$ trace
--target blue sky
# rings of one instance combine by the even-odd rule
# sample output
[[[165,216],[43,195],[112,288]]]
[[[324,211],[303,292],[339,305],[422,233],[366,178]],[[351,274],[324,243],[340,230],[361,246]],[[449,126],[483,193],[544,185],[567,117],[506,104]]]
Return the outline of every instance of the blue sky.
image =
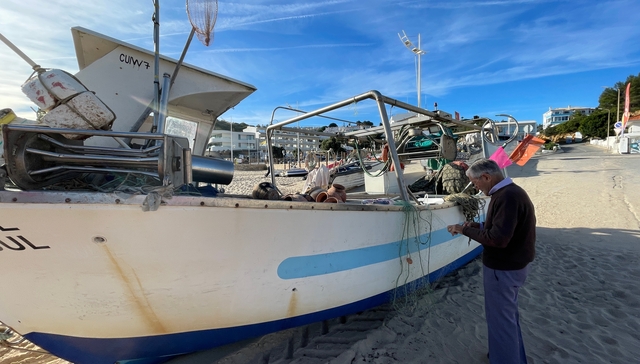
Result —
[[[432,111],[434,102],[444,111],[458,111],[464,117],[510,114],[517,119],[542,121],[542,114],[550,107],[582,106],[596,107],[603,86],[610,86],[640,72],[640,21],[640,2],[636,0],[604,1],[542,1],[538,0],[488,1],[423,0],[409,1],[354,0],[310,1],[246,1],[240,2],[220,1],[213,43],[207,48],[194,39],[185,62],[252,84],[259,89],[222,118],[254,125],[268,123],[273,108],[287,104],[309,111],[373,89],[411,104],[417,104],[416,57],[400,41],[398,34],[404,31],[416,46],[420,35],[420,48],[428,52],[421,59],[421,105]],[[70,30],[74,26],[81,26],[153,51],[153,0],[2,0],[0,7],[0,32],[42,66],[76,72],[78,68]],[[0,43],[0,108],[12,107],[20,116],[34,118],[32,103],[20,92],[20,86],[31,74],[30,66]],[[179,57],[191,27],[182,0],[161,0],[161,53],[173,58]],[[356,120],[377,120],[371,106],[357,106],[345,111],[345,117]]]

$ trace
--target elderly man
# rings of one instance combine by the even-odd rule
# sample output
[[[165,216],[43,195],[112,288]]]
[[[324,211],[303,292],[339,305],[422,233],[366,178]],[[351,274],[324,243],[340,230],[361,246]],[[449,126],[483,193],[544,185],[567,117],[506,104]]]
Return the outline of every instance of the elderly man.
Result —
[[[491,197],[484,223],[466,223],[462,225],[449,225],[448,230],[452,235],[461,234],[469,237],[483,245],[483,276],[485,296],[485,312],[488,330],[489,357],[491,364],[522,364],[527,363],[519,321],[518,302],[518,290],[524,283],[529,271],[529,264],[535,257],[536,221],[534,206],[526,192],[509,178],[504,178],[501,169],[494,161],[482,158],[469,167],[466,174],[478,190]]]

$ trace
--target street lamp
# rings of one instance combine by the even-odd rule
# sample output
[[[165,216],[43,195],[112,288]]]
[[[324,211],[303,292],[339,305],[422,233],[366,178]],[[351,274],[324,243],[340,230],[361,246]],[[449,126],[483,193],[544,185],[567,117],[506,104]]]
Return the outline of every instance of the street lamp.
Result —
[[[602,110],[606,110],[608,114],[607,121],[607,140],[606,138],[607,146],[607,150],[610,149],[609,146],[610,128],[610,109],[607,109],[598,107],[597,109]],[[604,85],[603,87],[605,87]]]
[[[620,89],[617,87],[612,87],[610,88],[615,89],[617,92],[617,96],[616,115],[616,122],[620,122],[619,118],[620,100]],[[608,120],[607,137],[607,146],[609,150],[609,144],[608,140],[609,136],[609,128],[610,116],[608,116]],[[605,86],[602,86],[603,88],[608,89],[611,87]],[[609,113],[611,111],[607,109]]]
[[[404,31],[402,31],[403,35],[398,33],[399,38],[406,47],[417,56],[417,106],[421,108],[421,55],[428,53],[420,48],[420,34],[418,34],[418,48],[413,45]]]
[[[607,149],[609,149],[609,128],[611,128],[611,110],[607,109]]]
[[[610,110],[608,109],[606,109],[608,113],[607,124],[607,150],[609,150],[609,144],[610,126]]]
[[[619,119],[620,99],[620,89],[616,87],[617,93],[617,107],[616,122],[617,122],[621,121]]]
[[[297,168],[300,168],[300,131],[299,120],[297,125],[298,129],[297,136],[297,149],[296,153],[297,157]]]
[[[617,92],[617,109],[616,118],[616,122],[620,121],[619,117],[620,101],[620,89],[617,87],[616,87],[600,86],[605,89],[605,90],[611,88],[611,89],[615,89]]]
[[[236,164],[233,156],[233,122],[231,117],[230,122],[230,143],[231,159],[232,163]]]

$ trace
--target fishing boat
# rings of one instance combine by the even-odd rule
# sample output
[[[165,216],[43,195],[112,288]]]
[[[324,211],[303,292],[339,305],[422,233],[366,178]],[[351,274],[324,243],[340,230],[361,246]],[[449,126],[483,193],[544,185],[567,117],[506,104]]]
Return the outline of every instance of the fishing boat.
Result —
[[[283,172],[282,175],[284,177],[304,177],[309,173],[307,169],[301,168],[292,168]]]
[[[73,75],[53,70],[36,70],[28,90],[48,117],[31,123],[7,112],[2,127],[5,166],[0,171],[0,264],[2,268],[0,311],[5,346],[15,345],[11,335],[19,335],[55,355],[78,364],[160,363],[179,356],[371,308],[454,271],[480,255],[480,244],[448,233],[445,226],[466,220],[460,205],[434,196],[415,196],[408,192],[401,168],[389,173],[401,187],[394,204],[367,203],[367,196],[348,195],[345,203],[269,200],[220,193],[218,186],[229,184],[233,178],[233,163],[203,156],[215,120],[257,89],[252,85],[187,64],[80,27],[71,29],[80,71]],[[391,98],[376,91],[370,91],[268,126],[267,135],[279,129],[358,102],[372,102],[378,109],[382,126],[338,135],[346,140],[356,140],[382,134],[390,148],[389,164],[455,153],[455,144],[444,128],[453,124],[476,127]],[[182,118],[198,124],[194,141],[166,133],[167,116]],[[408,139],[427,130],[442,132],[436,147],[404,149]],[[422,115],[421,120],[390,123],[384,105],[393,105]],[[306,234],[283,234],[279,227],[285,222]],[[151,86],[158,74],[164,74],[161,89],[171,92],[155,92]],[[58,95],[60,86],[76,90],[63,97]],[[42,95],[58,100],[48,105]]]
[[[361,161],[354,161],[343,165],[337,166],[330,171],[330,182],[339,184],[344,186],[347,191],[365,185],[365,172],[374,169],[374,165],[378,165],[378,163],[369,163]]]

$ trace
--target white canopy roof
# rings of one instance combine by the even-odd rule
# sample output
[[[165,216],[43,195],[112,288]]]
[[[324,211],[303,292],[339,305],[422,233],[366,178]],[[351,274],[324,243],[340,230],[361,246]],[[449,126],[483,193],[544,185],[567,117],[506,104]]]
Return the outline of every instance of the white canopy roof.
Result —
[[[116,114],[117,119],[113,130],[125,130],[128,123],[122,119],[136,119],[154,98],[153,86],[154,72],[154,53],[132,45],[81,27],[73,27],[72,31],[78,63],[80,70],[76,76],[91,90],[95,92]],[[238,103],[256,90],[254,86],[189,64],[183,63],[172,88],[169,99],[169,111],[176,116],[196,120],[205,119],[210,121],[212,117],[217,117]],[[166,73],[170,74],[174,72],[177,60],[160,55],[160,81],[162,87],[162,75]]]

